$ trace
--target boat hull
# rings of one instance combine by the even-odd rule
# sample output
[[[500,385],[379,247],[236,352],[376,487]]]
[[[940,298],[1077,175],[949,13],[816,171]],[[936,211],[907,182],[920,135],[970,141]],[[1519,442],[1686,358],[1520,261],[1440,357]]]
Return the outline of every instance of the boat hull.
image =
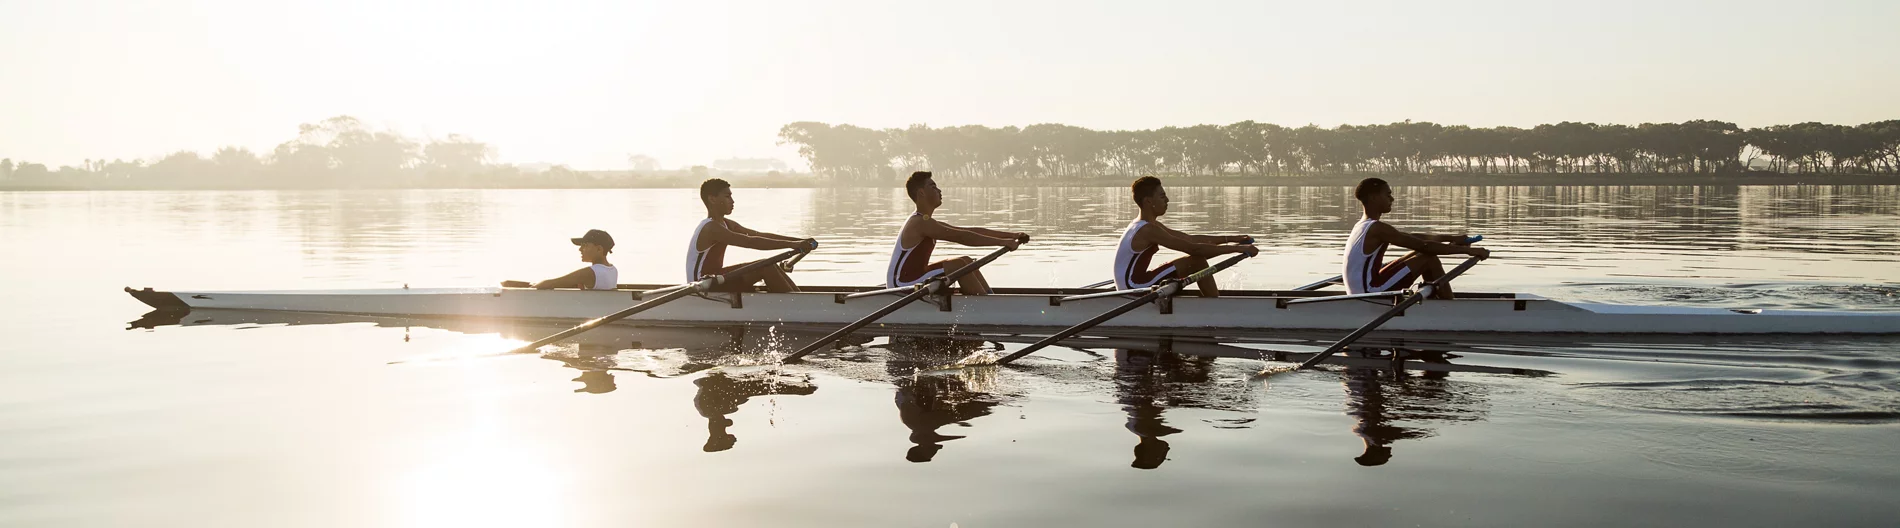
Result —
[[[1382,331],[1686,334],[1899,334],[1900,313],[1793,310],[1759,310],[1568,303],[1522,294],[1472,294],[1456,300],[1426,302],[1410,308],[1381,327]],[[555,319],[584,320],[616,312],[640,301],[636,290],[604,291],[463,288],[449,289],[317,290],[192,292],[128,291],[144,303],[160,309],[197,308],[288,311],[414,317]],[[1150,304],[1104,323],[1102,328],[1159,329],[1352,330],[1390,309],[1390,302],[1349,300],[1288,305],[1285,301],[1328,294],[1296,291],[1241,291],[1218,298],[1179,297],[1168,306]],[[897,299],[893,294],[842,301],[842,294],[863,289],[831,288],[800,293],[717,294],[680,299],[630,317],[624,323],[709,324],[805,324],[840,325],[855,321]],[[1068,327],[1127,302],[1119,296],[1057,303],[1056,299],[1089,291],[1016,289],[989,296],[953,296],[943,303],[915,302],[878,321],[885,326],[980,327]]]

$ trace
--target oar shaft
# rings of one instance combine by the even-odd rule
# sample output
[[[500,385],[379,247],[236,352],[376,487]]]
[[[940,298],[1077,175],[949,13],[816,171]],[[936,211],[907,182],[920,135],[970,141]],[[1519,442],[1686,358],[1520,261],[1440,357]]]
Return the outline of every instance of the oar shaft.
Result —
[[[609,315],[594,319],[515,349],[511,353],[527,352],[591,330],[599,326],[642,312],[670,301],[697,293],[699,288],[693,286],[712,281],[709,279],[698,283],[689,284],[687,288],[677,288],[659,297],[648,300],[634,306]]]
[[[1179,292],[1181,287],[1212,275],[1228,268],[1249,257],[1249,255],[1239,254],[1183,278],[1174,280],[1174,284],[1163,283],[1160,287],[1153,288],[1143,295],[1116,308],[1036,342],[1021,350],[999,359],[997,364],[1006,364],[1027,355],[1126,313],[1163,295],[1171,296]]]
[[[1009,247],[1003,247],[959,269],[932,279],[933,282],[918,286],[913,292],[886,306],[818,340],[803,347],[784,358],[783,362],[795,361],[810,353],[839,339],[850,333],[900,309],[914,301],[947,287],[952,282],[1011,251]]]
[[[929,290],[925,288],[917,288],[916,290],[897,301],[887,305],[869,315],[831,333],[818,340],[803,347],[782,360],[786,362],[794,361],[859,329],[881,318],[902,308],[911,302],[928,294]]]
[[[1133,310],[1153,300],[1160,295],[1160,289],[1152,289],[1145,294],[1116,308],[1074,326],[1040,340],[1018,351],[998,360],[997,364],[1005,364],[1040,350],[1055,343]]]
[[[1372,332],[1407,308],[1421,301],[1454,278],[1474,266],[1480,259],[1472,257],[1443,276],[1431,282],[1372,321],[1349,334],[1320,353],[1314,355],[1298,365],[1295,370],[1308,368],[1321,362],[1350,345],[1357,340]]]

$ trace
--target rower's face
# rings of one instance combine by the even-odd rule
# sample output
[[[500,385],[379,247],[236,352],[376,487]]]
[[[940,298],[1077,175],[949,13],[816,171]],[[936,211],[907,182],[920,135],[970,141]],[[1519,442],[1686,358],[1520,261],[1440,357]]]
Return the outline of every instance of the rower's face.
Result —
[[[942,193],[934,180],[928,180],[926,185],[921,188],[918,198],[919,204],[933,208],[941,206],[942,202]]]
[[[584,243],[577,248],[583,261],[600,260],[606,253],[606,249],[599,245],[591,243]]]
[[[721,215],[728,215],[732,213],[736,204],[730,189],[725,189],[712,196],[708,203],[712,209]]]
[[[1158,188],[1153,194],[1144,200],[1148,209],[1154,212],[1155,216],[1160,216],[1167,211],[1170,200],[1164,188]]]
[[[1374,209],[1382,214],[1391,211],[1394,203],[1395,199],[1390,188],[1386,187],[1374,195],[1371,201],[1367,203],[1368,208]]]

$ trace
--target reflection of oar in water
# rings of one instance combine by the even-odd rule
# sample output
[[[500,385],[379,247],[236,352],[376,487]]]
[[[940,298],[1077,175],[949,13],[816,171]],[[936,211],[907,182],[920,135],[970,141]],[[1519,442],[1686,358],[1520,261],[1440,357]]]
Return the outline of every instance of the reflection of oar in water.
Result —
[[[994,260],[1012,250],[1007,247],[1002,247],[976,261],[953,272],[945,273],[927,281],[908,287],[913,291],[904,297],[816,341],[805,346],[784,358],[783,362],[792,362],[861,328],[917,300],[948,288],[950,283]],[[848,299],[892,293],[906,289],[900,287],[853,294],[844,297]]]
[[[738,278],[810,251],[812,247],[789,251],[745,265],[725,274],[707,277],[698,281],[641,293],[642,298],[657,294],[661,295],[607,316],[594,319],[512,350],[508,353],[521,353],[533,351],[541,347],[659,306],[674,300],[706,291],[726,281],[728,277]]]
[[[1355,341],[1371,332],[1407,308],[1423,300],[1436,290],[1475,265],[1481,259],[1474,257],[1467,260],[1446,274],[1420,288],[1417,292],[1397,304],[1374,320],[1349,334],[1323,351],[1307,359],[1298,365],[1295,370],[1308,368],[1323,361],[1334,354],[1344,349]]]
[[[996,364],[1005,364],[1027,355],[1128,312],[1146,303],[1151,302],[1159,298],[1172,297],[1188,284],[1196,282],[1228,268],[1250,256],[1245,254],[1240,254],[1182,278],[1172,279],[1146,289],[1146,293],[1127,303],[1109,311],[1038,341],[1025,348],[998,360]],[[1085,299],[1124,295],[1143,291],[1141,288],[1093,294],[1082,295],[1061,299],[1062,302]]]

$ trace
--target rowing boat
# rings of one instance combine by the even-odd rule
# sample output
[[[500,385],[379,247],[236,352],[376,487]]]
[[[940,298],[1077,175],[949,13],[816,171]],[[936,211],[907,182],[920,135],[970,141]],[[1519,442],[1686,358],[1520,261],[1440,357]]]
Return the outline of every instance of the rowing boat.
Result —
[[[1900,313],[1630,305],[1566,302],[1530,294],[1460,293],[1455,300],[1434,300],[1410,307],[1382,327],[1380,331],[1635,334],[1900,334]],[[494,288],[234,291],[163,291],[126,289],[137,299],[157,309],[207,308],[414,317],[582,320],[621,310],[641,300],[641,292],[663,286],[624,285],[622,289],[601,291]],[[1393,297],[1344,296],[1318,290],[1225,290],[1219,298],[1184,297],[1164,300],[1109,321],[1101,328],[1148,329],[1351,330],[1392,308]],[[1098,289],[998,288],[993,296],[935,296],[892,313],[879,321],[882,327],[1069,327],[1128,301],[1122,295],[1075,299],[1109,291]],[[698,294],[625,319],[620,324],[807,324],[838,325],[853,322],[886,305],[897,296],[846,297],[876,288],[810,287],[798,293]]]

